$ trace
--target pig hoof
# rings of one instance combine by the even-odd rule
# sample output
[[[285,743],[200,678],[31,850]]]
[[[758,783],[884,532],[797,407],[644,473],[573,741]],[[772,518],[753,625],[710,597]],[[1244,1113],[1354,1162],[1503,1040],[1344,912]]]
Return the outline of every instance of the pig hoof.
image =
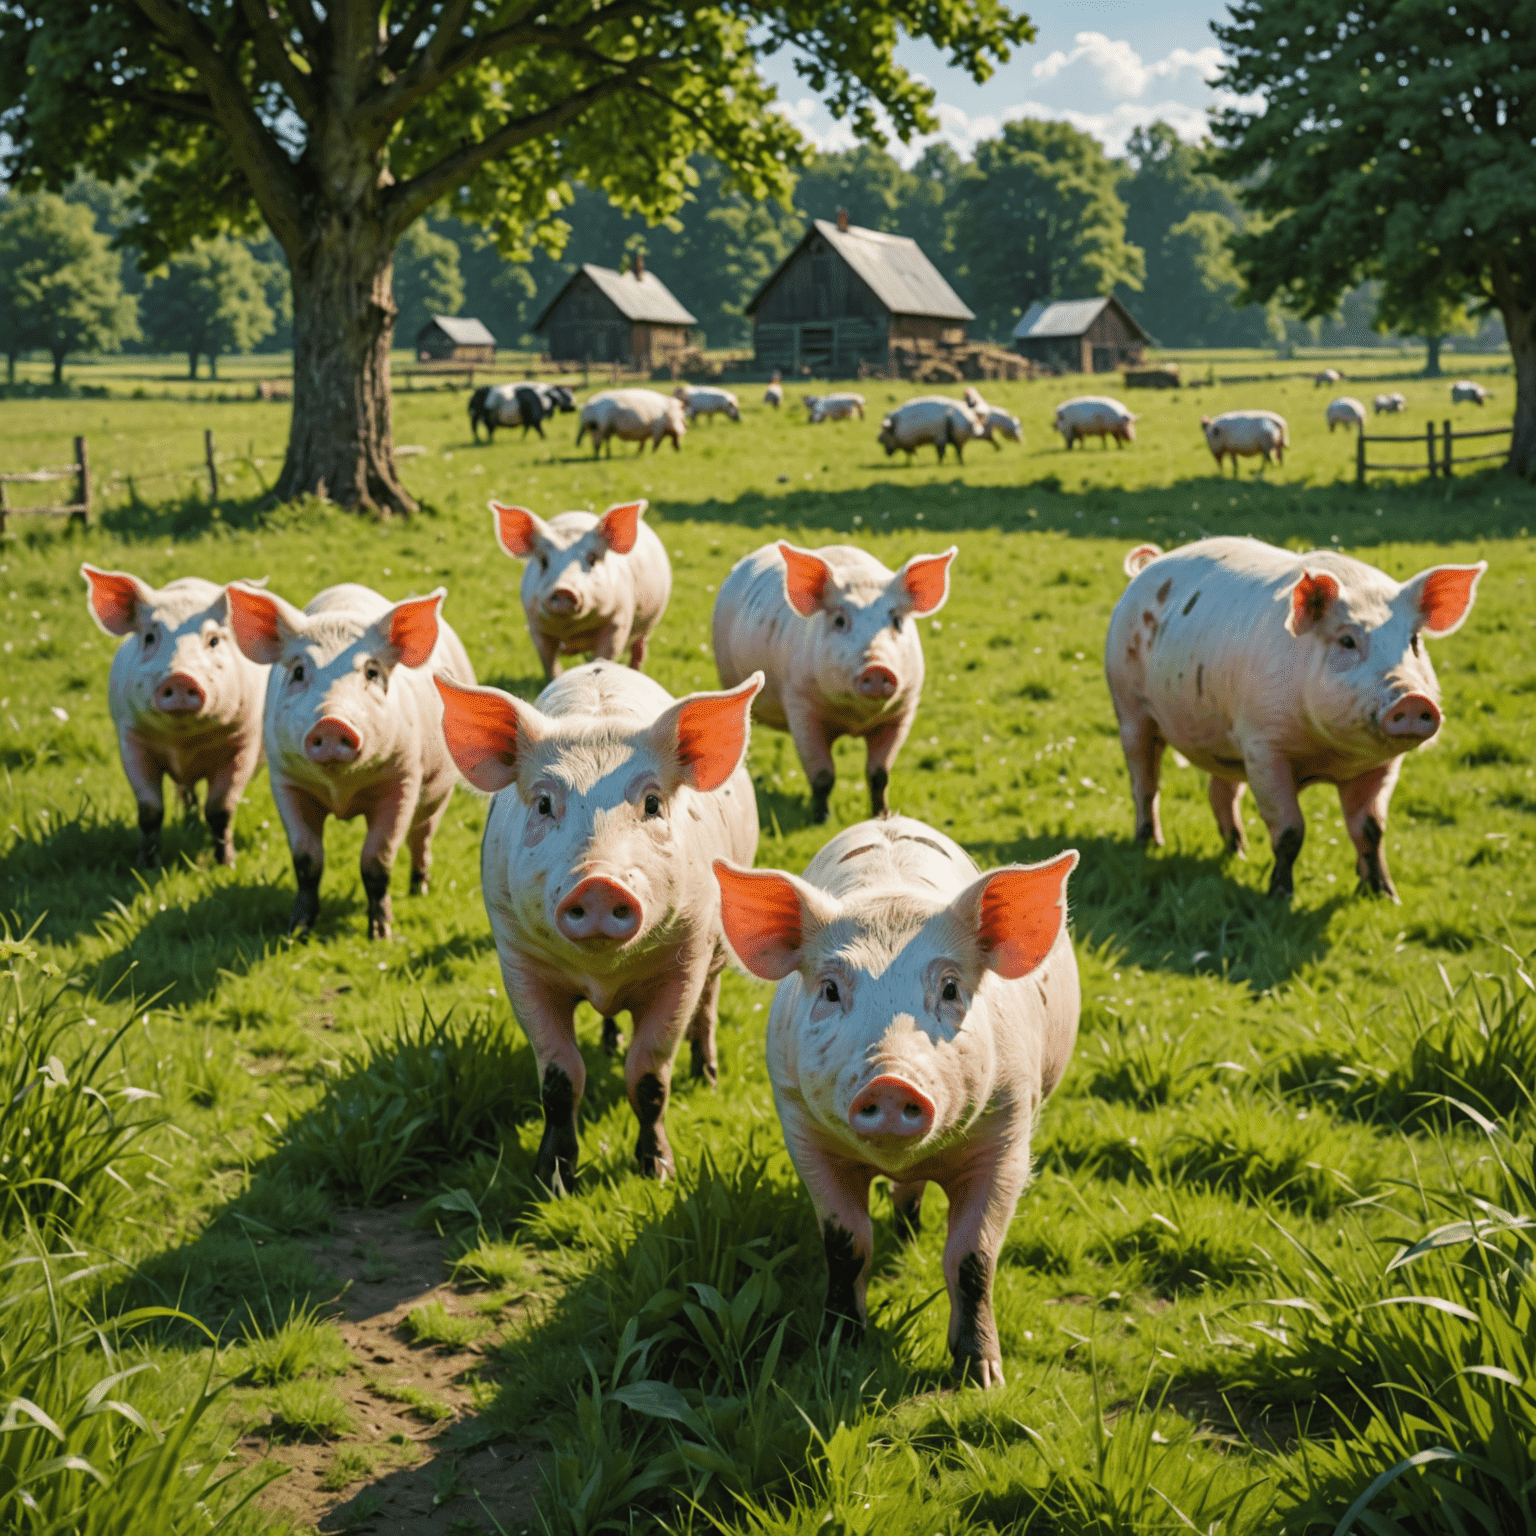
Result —
[[[605,1017],[602,1026],[602,1048],[609,1057],[617,1056],[623,1048],[624,1038],[615,1019]]]
[[[1136,835],[1136,842],[1143,847],[1160,845],[1161,841],[1157,827],[1151,820],[1140,822],[1137,828]]]
[[[159,849],[158,840],[152,841],[146,841],[141,842],[136,861],[137,867],[144,870],[151,870],[159,866]]]
[[[370,914],[368,921],[368,937],[370,941],[379,940],[389,940],[391,936],[391,924],[387,915]]]
[[[410,876],[409,894],[413,896],[423,896],[429,893],[429,879],[426,872],[413,869]]]
[[[690,1041],[691,1050],[690,1069],[692,1078],[705,1080],[712,1088],[718,1083],[718,1064],[699,1040]]]
[[[547,1130],[534,1165],[534,1177],[535,1183],[546,1187],[551,1195],[556,1198],[576,1192],[578,1181],[575,1158],[558,1155],[550,1144],[550,1137]]]
[[[983,1389],[1002,1387],[1005,1383],[1005,1377],[1000,1360],[973,1355],[955,1356],[954,1367],[957,1384],[976,1386]]]
[[[317,893],[301,890],[296,898],[289,917],[288,932],[291,937],[296,934],[307,935],[316,923],[319,912],[319,903]]]

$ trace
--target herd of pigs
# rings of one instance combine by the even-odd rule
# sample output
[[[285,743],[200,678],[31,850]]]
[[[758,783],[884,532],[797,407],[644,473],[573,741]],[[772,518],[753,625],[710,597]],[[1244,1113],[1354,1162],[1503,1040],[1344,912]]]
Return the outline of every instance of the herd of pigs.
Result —
[[[948,1194],[949,1344],[959,1373],[987,1386],[1004,1380],[990,1300],[994,1260],[1029,1175],[1031,1128],[1074,1050],[1081,997],[1065,898],[1077,851],[984,872],[941,830],[887,810],[888,781],[920,705],[925,660],[917,623],[945,605],[956,550],[916,555],[894,572],[861,548],[770,543],[743,556],[720,588],[712,622],[721,690],[673,698],[641,668],[672,591],[669,557],[637,501],[544,519],[524,508],[491,504],[499,547],[523,564],[521,602],[549,683],[532,704],[477,682],[468,654],[441,614],[445,589],[394,603],[364,585],[333,585],[300,609],[256,583],[179,579],[156,591],[134,575],[82,566],[94,619],[122,642],[111,665],[110,708],[139,815],[141,865],[156,864],[166,774],[195,808],[194,785],[207,780],[205,814],[218,863],[233,863],[231,816],[264,756],[298,881],[289,931],[305,933],[318,918],[326,817],[366,818],[361,867],[370,937],[390,935],[390,871],[403,841],[410,849],[412,893],[427,892],[433,837],[459,776],[490,797],[481,857],[483,897],[508,996],[536,1056],[545,1121],[534,1176],[554,1193],[575,1187],[585,1067],[573,1020],[582,999],[601,1014],[607,1052],[623,1049],[616,1015],[632,1019],[624,1069],[642,1174],[663,1179],[673,1164],[664,1122],[675,1055],[687,1036],[693,1075],[714,1082],[720,976],[729,961],[777,985],[767,1025],[767,1064],[788,1150],[810,1194],[826,1249],[826,1326],[862,1327],[872,1248],[871,1179],[890,1179],[899,1233],[912,1234],[930,1180]],[[1239,801],[1249,784],[1274,848],[1270,892],[1287,897],[1306,828],[1297,793],[1311,782],[1336,784],[1363,887],[1396,899],[1383,848],[1388,805],[1405,753],[1433,739],[1442,723],[1437,680],[1424,644],[1459,628],[1487,565],[1430,567],[1403,583],[1338,552],[1291,553],[1248,538],[1209,538],[1170,552],[1142,544],[1124,559],[1129,582],[1109,617],[1104,665],[1129,773],[1138,842],[1159,845],[1158,769],[1168,746],[1208,773],[1210,802],[1229,852],[1245,847]],[[751,720],[791,734],[810,787],[814,821],[826,821],[837,737],[864,739],[871,818],[833,836],[801,874],[754,868],[760,824],[745,757]],[[562,673],[562,656],[596,657]]]

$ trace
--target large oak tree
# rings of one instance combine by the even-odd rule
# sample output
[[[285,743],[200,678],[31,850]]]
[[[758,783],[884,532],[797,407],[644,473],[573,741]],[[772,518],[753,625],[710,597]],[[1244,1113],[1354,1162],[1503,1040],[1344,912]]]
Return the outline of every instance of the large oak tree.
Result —
[[[809,3],[658,4],[640,0],[8,0],[0,9],[0,130],[9,140],[3,172],[20,185],[62,186],[79,167],[108,180],[136,172],[139,221],[129,234],[153,267],[198,237],[269,227],[287,256],[293,290],[294,412],[281,495],[325,489],[338,501],[404,510],[413,504],[396,476],[390,433],[391,258],[402,233],[432,207],[491,227],[508,257],[563,238],[558,213],[578,181],[653,219],[675,212],[687,200],[694,151],[718,157],[748,197],[787,196],[804,146],[758,69],[761,56],[791,47],[801,76],[865,137],[878,137],[880,108],[900,136],[932,128],[932,90],[894,62],[900,33],[927,37],[979,81],[1034,29],[1001,0],[871,0],[852,8]]]
[[[1232,0],[1230,22],[1212,27],[1231,60],[1220,83],[1244,96],[1261,97],[1259,110],[1235,108],[1215,116],[1215,170],[1245,184],[1244,202],[1267,217],[1233,240],[1250,301],[1280,296],[1286,308],[1310,318],[1330,313],[1344,292],[1363,278],[1381,278],[1389,293],[1498,311],[1503,317],[1516,373],[1516,413],[1508,466],[1524,476],[1536,475],[1536,7],[1528,0],[1294,0],[1283,6],[1252,0]]]

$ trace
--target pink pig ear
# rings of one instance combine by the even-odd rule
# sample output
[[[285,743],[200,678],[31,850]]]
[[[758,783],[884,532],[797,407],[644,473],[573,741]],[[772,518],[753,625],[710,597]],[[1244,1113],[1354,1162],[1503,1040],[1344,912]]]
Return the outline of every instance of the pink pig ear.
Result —
[[[1285,626],[1294,636],[1303,634],[1323,619],[1330,604],[1338,598],[1340,589],[1338,581],[1326,572],[1310,573],[1304,570],[1292,590],[1290,611]]]
[[[732,691],[691,695],[665,711],[651,728],[653,750],[663,764],[671,757],[680,781],[701,792],[712,792],[725,784],[740,765],[748,742],[751,703],[764,684],[764,675],[759,670]]]
[[[458,769],[469,782],[486,793],[496,793],[517,780],[519,755],[527,752],[546,733],[547,723],[537,710],[494,688],[456,684],[439,675],[433,679],[443,703],[442,726],[446,745]]]
[[[504,505],[491,501],[489,505],[493,514],[493,525],[498,543],[511,558],[525,559],[533,552],[535,544],[545,525],[534,513],[522,507]]]
[[[1042,963],[1058,939],[1066,918],[1066,881],[1080,860],[1076,849],[1070,849],[1041,864],[1006,867],[990,873],[963,893],[956,903],[974,913],[972,921],[985,966],[1011,981],[1031,973]]]
[[[305,628],[305,616],[276,595],[236,583],[225,588],[229,606],[229,622],[238,645],[247,658],[259,664],[270,665],[278,660],[285,644]]]
[[[805,617],[812,617],[818,609],[831,575],[830,567],[819,555],[792,545],[785,541],[779,541],[777,548],[786,565],[785,580],[786,595],[792,607]]]
[[[1423,631],[1428,638],[1438,638],[1455,632],[1465,620],[1473,605],[1478,584],[1487,567],[1486,560],[1471,566],[1443,566],[1433,568],[1413,578],[1407,585],[1416,589],[1415,602],[1423,621]]]
[[[100,627],[110,635],[125,636],[134,629],[139,607],[147,607],[153,602],[153,592],[142,580],[128,573],[104,571],[82,562],[81,573],[87,582],[89,590],[88,603],[93,616]]]
[[[636,501],[612,505],[604,514],[597,525],[600,535],[614,553],[624,555],[632,552],[638,537],[639,520],[649,503],[643,498]]]
[[[722,926],[727,939],[740,962],[752,974],[764,980],[779,981],[798,968],[803,947],[819,928],[836,915],[836,905],[825,894],[783,871],[745,869],[725,860],[715,860],[712,867],[720,889]]]
[[[935,556],[915,556],[902,567],[899,577],[910,605],[910,611],[920,617],[937,612],[944,604],[949,594],[949,565],[957,553],[957,547],[951,546],[946,552]]]
[[[388,645],[397,652],[399,663],[412,668],[421,667],[430,659],[438,640],[440,607],[446,595],[446,588],[440,586],[425,597],[404,600],[393,607],[381,623]]]

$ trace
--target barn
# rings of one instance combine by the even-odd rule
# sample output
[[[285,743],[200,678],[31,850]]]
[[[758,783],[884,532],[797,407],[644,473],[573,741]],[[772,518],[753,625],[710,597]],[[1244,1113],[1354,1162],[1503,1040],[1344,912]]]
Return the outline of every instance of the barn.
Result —
[[[418,362],[449,361],[469,363],[494,363],[497,343],[491,332],[477,319],[433,316],[417,334],[415,342]]]
[[[1150,337],[1119,300],[1112,295],[1080,300],[1034,302],[1013,331],[1016,351],[1038,364],[1066,372],[1103,373],[1141,365]]]
[[[555,359],[616,363],[649,370],[687,347],[689,328],[698,323],[654,273],[647,271],[643,255],[635,255],[630,269],[624,272],[584,263],[563,285],[530,328],[545,337],[548,354]]]
[[[745,307],[754,324],[754,362],[759,370],[779,369],[786,375],[855,376],[860,363],[884,368],[893,344],[906,339],[958,346],[965,341],[967,323],[975,318],[912,238],[849,225],[847,213],[839,209],[836,223],[816,219],[801,241]]]

